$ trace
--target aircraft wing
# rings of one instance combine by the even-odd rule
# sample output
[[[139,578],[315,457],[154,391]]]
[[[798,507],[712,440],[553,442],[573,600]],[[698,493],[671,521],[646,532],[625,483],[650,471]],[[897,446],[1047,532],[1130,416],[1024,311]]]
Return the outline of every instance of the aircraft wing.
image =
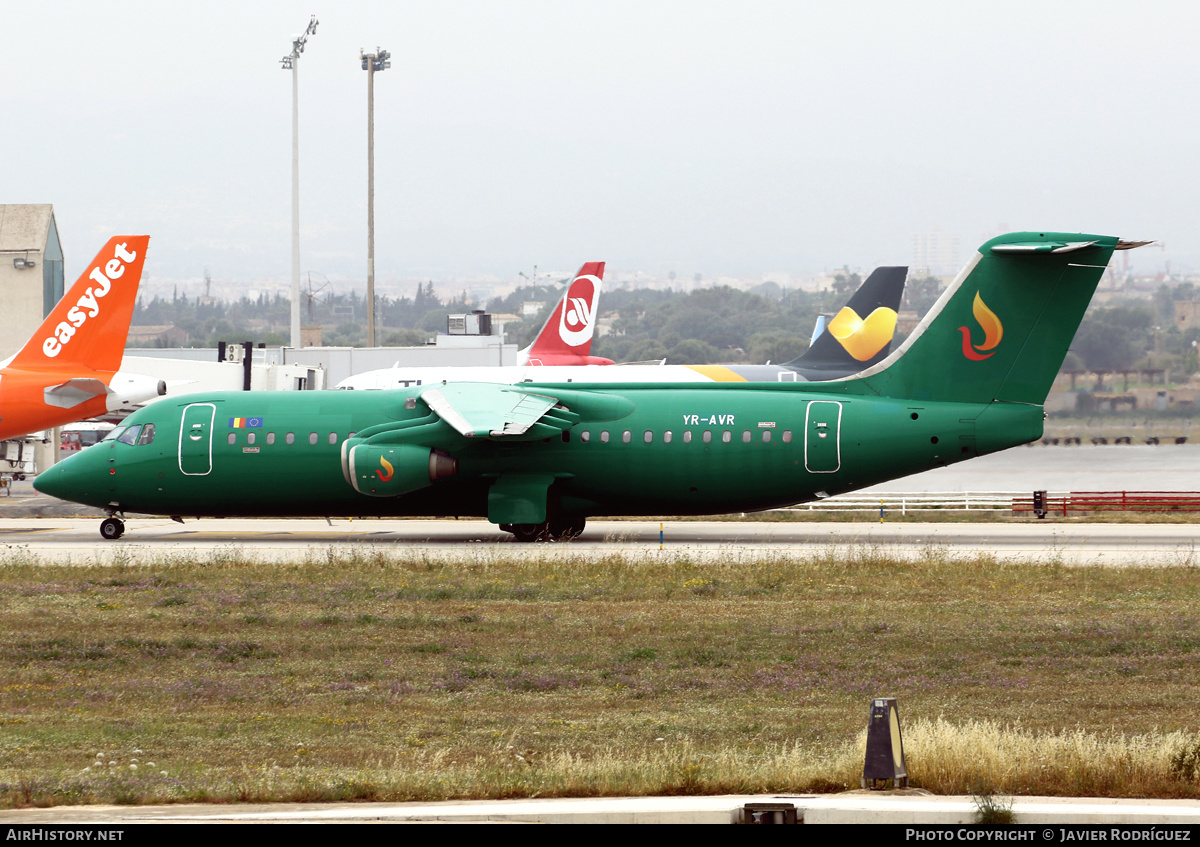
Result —
[[[557,437],[581,422],[613,421],[630,415],[636,406],[628,398],[613,394],[553,386],[513,385],[490,383],[445,383],[424,388],[418,396],[429,412],[369,427],[343,442],[344,455],[358,445],[419,445],[441,449],[451,447],[445,442],[447,426],[462,437],[522,441]],[[409,397],[407,408],[415,408],[416,398]]]
[[[527,390],[496,384],[449,383],[423,391],[420,396],[435,414],[465,437],[510,437],[531,434],[536,438],[547,437],[554,432],[560,432],[579,422],[579,416],[562,409],[558,398]],[[554,409],[558,414],[548,414]]]

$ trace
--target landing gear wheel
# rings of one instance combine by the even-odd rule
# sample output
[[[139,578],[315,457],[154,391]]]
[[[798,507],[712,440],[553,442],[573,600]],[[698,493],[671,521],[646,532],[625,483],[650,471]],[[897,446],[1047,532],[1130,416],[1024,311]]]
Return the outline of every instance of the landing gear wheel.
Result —
[[[560,518],[549,521],[549,534],[556,539],[568,540],[578,537],[583,531],[587,521],[581,517],[576,517],[572,518]]]
[[[100,533],[105,540],[115,540],[120,538],[123,534],[125,529],[123,521],[116,518],[108,518],[101,523],[100,529]]]
[[[525,543],[532,542],[545,537],[547,530],[547,523],[541,523],[539,524],[513,524],[508,531],[512,532],[516,540]]]

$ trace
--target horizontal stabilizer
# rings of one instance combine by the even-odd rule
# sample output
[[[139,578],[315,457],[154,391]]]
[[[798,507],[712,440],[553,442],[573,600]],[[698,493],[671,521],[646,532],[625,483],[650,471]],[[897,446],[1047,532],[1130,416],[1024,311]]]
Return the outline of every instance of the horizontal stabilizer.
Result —
[[[103,396],[108,393],[108,388],[102,380],[94,378],[74,378],[62,383],[44,389],[44,400],[47,405],[63,408],[72,408],[94,397]]]

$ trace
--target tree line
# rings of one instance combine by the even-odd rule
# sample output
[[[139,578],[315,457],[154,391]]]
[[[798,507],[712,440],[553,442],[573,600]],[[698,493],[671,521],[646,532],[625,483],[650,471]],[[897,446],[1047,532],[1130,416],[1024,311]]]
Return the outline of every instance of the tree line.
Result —
[[[620,361],[666,360],[674,364],[787,362],[805,352],[818,314],[835,314],[862,281],[856,273],[837,274],[831,290],[816,293],[784,288],[768,282],[747,291],[715,286],[685,293],[651,289],[606,289],[601,295],[600,316],[609,331],[594,340],[592,354]],[[1064,362],[1064,370],[1128,371],[1143,368],[1166,368],[1177,382],[1198,371],[1199,328],[1180,328],[1175,315],[1175,302],[1200,299],[1200,293],[1191,282],[1161,287],[1152,298],[1091,305]],[[481,308],[493,314],[519,314],[523,303],[543,302],[541,313],[505,324],[508,340],[521,346],[531,343],[561,297],[568,279],[554,284],[525,286],[480,304],[463,293],[443,298],[430,281],[420,285],[412,297],[377,297],[377,340],[383,346],[419,346],[446,328],[447,316]],[[279,294],[227,301],[178,295],[138,300],[134,325],[173,325],[188,332],[193,346],[216,346],[218,342],[258,341],[274,346],[288,343],[286,327],[290,321],[290,299]],[[356,291],[308,298],[302,302],[302,322],[323,324],[323,343],[332,346],[365,346],[366,299]],[[939,296],[942,283],[933,277],[908,280],[901,309],[923,314]]]

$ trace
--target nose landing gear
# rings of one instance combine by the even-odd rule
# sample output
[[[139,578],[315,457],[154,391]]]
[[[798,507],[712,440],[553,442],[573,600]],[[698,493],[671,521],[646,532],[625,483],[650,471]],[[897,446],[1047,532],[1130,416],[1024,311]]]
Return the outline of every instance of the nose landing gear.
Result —
[[[110,517],[101,522],[100,533],[103,538],[107,540],[114,540],[118,539],[124,534],[125,526],[123,521],[115,517]]]

